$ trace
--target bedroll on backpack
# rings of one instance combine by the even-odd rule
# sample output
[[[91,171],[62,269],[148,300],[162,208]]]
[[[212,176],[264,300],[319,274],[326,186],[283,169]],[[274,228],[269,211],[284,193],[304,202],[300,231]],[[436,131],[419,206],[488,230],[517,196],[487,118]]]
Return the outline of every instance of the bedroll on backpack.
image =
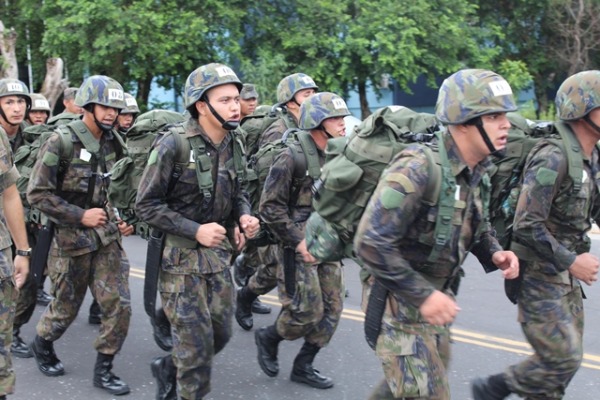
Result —
[[[180,123],[184,120],[184,116],[176,112],[165,110],[152,110],[140,115],[136,120],[133,126],[127,131],[126,140],[127,156],[116,162],[111,170],[111,182],[109,186],[108,197],[112,206],[117,208],[122,219],[129,224],[137,224],[140,220],[136,217],[134,209],[137,190],[153,144],[157,137],[170,126]]]
[[[503,248],[510,249],[512,234],[512,228],[516,207],[522,184],[522,175],[526,160],[533,147],[543,139],[553,142],[563,148],[567,156],[569,166],[568,171],[575,192],[580,190],[583,170],[583,161],[577,140],[571,132],[561,122],[535,121],[529,120],[517,113],[507,113],[508,118],[512,126],[510,130],[507,146],[502,156],[492,156],[493,168],[489,173],[491,180],[492,189],[489,212],[490,221],[498,239]]]
[[[357,226],[383,171],[396,154],[412,143],[430,141],[442,128],[433,114],[419,113],[402,106],[388,106],[377,111],[366,119],[355,129],[355,133],[344,143],[339,139],[329,140],[326,152],[328,160],[323,167],[321,177],[315,188],[316,192],[313,201],[314,211],[307,222],[306,231],[306,241],[309,252],[320,261],[338,261],[345,257],[353,257],[352,243]],[[435,204],[438,200],[441,184],[439,161],[435,161],[431,151],[426,151],[426,155],[433,157],[428,164],[433,167],[430,171],[436,178],[430,179],[431,187],[427,191],[427,203]]]

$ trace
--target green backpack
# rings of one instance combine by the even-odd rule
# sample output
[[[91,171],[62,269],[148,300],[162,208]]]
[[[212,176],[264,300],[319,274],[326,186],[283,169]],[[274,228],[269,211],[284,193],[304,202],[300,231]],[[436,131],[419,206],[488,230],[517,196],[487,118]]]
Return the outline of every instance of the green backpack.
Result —
[[[569,190],[576,194],[581,189],[583,169],[583,161],[579,143],[570,130],[561,122],[555,123],[544,121],[531,121],[516,113],[507,113],[512,126],[510,130],[505,153],[502,157],[492,156],[493,167],[489,173],[491,179],[492,191],[489,212],[490,221],[503,248],[507,249],[511,248],[512,240],[512,228],[516,207],[522,184],[522,174],[526,160],[531,150],[540,140],[544,139],[555,143],[565,151],[568,161],[568,174],[572,183]]]
[[[356,128],[356,132],[345,142],[335,139],[328,142],[328,160],[323,167],[321,177],[315,188],[316,192],[313,201],[314,210],[306,225],[306,241],[309,252],[320,261],[338,261],[345,257],[354,257],[352,243],[358,224],[372,194],[376,188],[382,173],[395,155],[412,143],[423,143],[430,167],[430,178],[424,202],[432,207],[439,203],[438,221],[435,234],[436,242],[430,255],[430,261],[435,260],[449,237],[451,226],[447,222],[452,215],[454,208],[454,191],[456,186],[445,151],[442,146],[425,145],[436,137],[441,144],[441,127],[434,115],[416,112],[405,107],[397,106],[389,106],[378,110],[366,119]]]
[[[283,116],[283,111],[279,108],[275,106],[261,105],[251,115],[244,117],[240,123],[244,137],[247,153],[250,156],[257,152],[259,140],[262,134],[275,122]],[[284,118],[287,129],[293,128],[295,127],[287,124],[289,118]]]
[[[147,226],[141,223],[135,214],[135,201],[140,180],[147,162],[152,146],[159,135],[170,127],[184,121],[184,115],[175,112],[166,110],[153,110],[139,115],[133,126],[126,133],[126,146],[128,155],[117,162],[111,170],[111,182],[109,186],[108,197],[112,206],[118,209],[121,219],[131,225],[136,225],[136,230],[141,236],[146,237],[147,231]],[[187,164],[189,157],[189,151],[180,153],[176,158],[179,163]]]

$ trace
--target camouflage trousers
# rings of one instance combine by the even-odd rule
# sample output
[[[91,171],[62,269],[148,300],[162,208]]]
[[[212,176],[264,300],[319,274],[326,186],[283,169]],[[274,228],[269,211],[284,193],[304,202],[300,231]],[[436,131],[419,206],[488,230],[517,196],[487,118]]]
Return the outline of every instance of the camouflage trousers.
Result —
[[[340,262],[330,262],[312,265],[303,263],[301,255],[296,252],[296,272],[295,293],[292,299],[286,292],[283,267],[277,269],[279,299],[282,305],[282,309],[275,324],[278,333],[286,340],[293,340],[304,337],[306,342],[324,347],[329,343],[339,323],[343,309],[344,288],[343,271]]]
[[[211,369],[213,357],[225,347],[232,334],[232,321],[234,310],[234,288],[229,268],[215,273],[190,273],[180,274],[160,271],[159,288],[164,311],[172,326],[173,338],[173,360],[177,370],[177,385],[180,396],[187,399],[200,399],[210,392]]]
[[[37,285],[34,277],[32,271],[30,271],[24,284],[19,291],[14,322],[15,328],[18,329],[29,321],[35,310],[37,297]],[[35,247],[37,240],[37,234],[38,230],[36,224],[26,223],[28,240],[31,247]]]
[[[129,263],[125,253],[119,241],[114,241],[109,244],[95,251],[74,257],[50,255],[48,261],[48,270],[51,281],[51,293],[54,298],[45,310],[37,325],[37,334],[46,340],[54,341],[59,339],[75,319],[84,299],[88,287],[101,308],[101,326],[94,345],[97,352],[109,355],[114,355],[121,349],[128,332],[131,315],[131,305],[129,283]]]
[[[444,327],[431,326],[421,319],[417,308],[407,303],[400,302],[389,294],[376,346],[376,353],[382,364],[385,378],[378,384],[368,400],[412,399],[450,400],[450,395],[447,371],[450,359],[450,331],[448,326]],[[372,280],[363,282],[362,308],[366,311]]]
[[[267,293],[274,289],[277,285],[277,273],[278,267],[282,262],[282,250],[281,245],[273,244],[262,247],[255,247],[254,257],[258,260],[255,273],[250,278],[247,286],[254,294],[262,295]]]
[[[0,280],[0,395],[10,394],[14,392],[15,382],[15,374],[13,368],[11,356],[12,331],[17,297],[17,291],[12,277],[3,277]],[[0,270],[13,270],[12,255],[10,248],[8,248],[0,251]]]
[[[522,362],[510,367],[506,373],[508,386],[513,392],[527,399],[563,399],[565,390],[581,364],[583,355],[583,337],[584,315],[581,285],[571,277],[571,284],[548,282],[539,272],[528,273],[526,268],[518,299],[519,319],[524,335],[534,350],[534,354]]]

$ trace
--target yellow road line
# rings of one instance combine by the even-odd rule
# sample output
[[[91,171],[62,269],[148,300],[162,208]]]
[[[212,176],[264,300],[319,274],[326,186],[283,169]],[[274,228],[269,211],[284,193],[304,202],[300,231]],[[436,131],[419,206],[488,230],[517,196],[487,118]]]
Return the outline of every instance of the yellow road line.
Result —
[[[532,354],[531,346],[525,342],[503,338],[457,328],[451,328],[452,338],[454,341],[492,349],[505,351],[527,356]],[[585,353],[583,357],[584,361],[580,366],[592,369],[600,370],[600,356]],[[364,322],[364,314],[361,310],[348,309],[344,309],[342,313],[343,318],[359,322]],[[275,306],[280,306],[279,298],[275,295],[266,294],[259,297],[264,303]],[[145,270],[134,268],[130,268],[130,275],[139,278],[144,278],[145,274]]]

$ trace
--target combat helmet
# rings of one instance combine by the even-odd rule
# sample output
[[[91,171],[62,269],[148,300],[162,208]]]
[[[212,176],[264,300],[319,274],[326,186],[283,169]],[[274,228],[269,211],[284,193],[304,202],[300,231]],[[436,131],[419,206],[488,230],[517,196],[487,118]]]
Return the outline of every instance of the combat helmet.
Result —
[[[77,106],[85,108],[88,104],[98,104],[120,110],[125,108],[124,93],[121,84],[112,78],[102,75],[93,75],[84,80],[76,95],[75,102]]]
[[[299,128],[305,130],[310,130],[319,127],[325,119],[336,117],[344,117],[351,114],[350,113],[344,100],[339,96],[333,93],[327,92],[322,92],[311,96],[303,102],[300,108]]]
[[[295,73],[282,79],[278,85],[277,90],[277,101],[280,106],[292,100],[300,90],[309,89],[319,90],[313,79],[309,76],[303,73]]]
[[[140,113],[140,111],[135,97],[128,93],[124,93],[124,98],[125,106],[126,107],[121,110],[121,114],[136,114]]]
[[[234,84],[241,92],[243,85],[233,70],[229,67],[225,65],[217,63],[211,63],[200,67],[193,71],[188,77],[186,81],[184,95],[184,102],[185,108],[189,110],[196,102],[202,99],[207,90],[219,86],[227,84]]]
[[[28,110],[31,106],[31,99],[30,95],[29,90],[26,84],[19,80],[6,78],[7,79],[0,79],[0,97],[15,96],[20,96],[25,98],[27,105]]]
[[[600,107],[600,71],[596,70],[589,70],[576,73],[565,80],[558,89],[555,100],[558,117],[564,121],[571,121],[586,117],[592,110]]]
[[[30,96],[31,100],[31,104],[30,111],[44,111],[49,113],[50,114],[51,113],[51,109],[48,101],[44,95],[37,93],[31,93]]]
[[[436,106],[435,114],[439,121],[445,124],[454,125],[463,124],[475,118],[488,114],[512,112],[517,110],[511,87],[505,79],[492,71],[479,69],[465,69],[457,72],[445,79],[440,88]]]

